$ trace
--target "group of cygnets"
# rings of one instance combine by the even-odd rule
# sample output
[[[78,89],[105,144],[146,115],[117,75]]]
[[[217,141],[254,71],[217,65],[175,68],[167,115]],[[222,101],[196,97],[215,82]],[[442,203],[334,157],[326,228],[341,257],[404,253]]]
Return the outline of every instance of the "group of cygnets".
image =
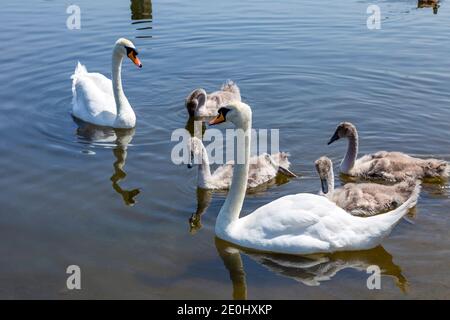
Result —
[[[219,91],[209,94],[203,89],[196,89],[186,98],[186,106],[189,116],[200,117],[214,117],[208,124],[215,125],[228,121],[246,133],[243,149],[245,154],[243,163],[228,163],[219,167],[211,174],[206,150],[201,140],[193,137],[191,141],[191,151],[202,159],[199,167],[198,186],[207,189],[229,189],[227,197],[217,217],[215,228],[216,235],[222,239],[246,248],[270,252],[290,254],[300,254],[369,249],[378,245],[409,210],[415,206],[420,192],[420,181],[429,178],[448,179],[450,166],[446,161],[434,159],[421,159],[412,157],[400,152],[381,151],[358,158],[358,134],[355,126],[347,122],[339,124],[329,143],[346,138],[348,142],[347,152],[340,166],[341,173],[361,179],[384,181],[392,184],[362,183],[349,183],[335,190],[332,160],[324,156],[314,162],[321,181],[322,189],[320,194],[302,193],[283,196],[255,210],[244,217],[240,217],[247,188],[255,187],[272,179],[280,172],[289,176],[296,176],[289,168],[288,153],[266,154],[250,157],[252,111],[249,105],[241,101],[240,89],[230,80]],[[84,121],[97,125],[118,128],[134,128],[136,123],[136,116],[122,89],[121,72],[122,61],[126,56],[141,69],[142,65],[138,57],[138,51],[132,42],[122,38],[115,43],[112,58],[112,81],[99,73],[90,73],[79,62],[73,75],[73,116]]]

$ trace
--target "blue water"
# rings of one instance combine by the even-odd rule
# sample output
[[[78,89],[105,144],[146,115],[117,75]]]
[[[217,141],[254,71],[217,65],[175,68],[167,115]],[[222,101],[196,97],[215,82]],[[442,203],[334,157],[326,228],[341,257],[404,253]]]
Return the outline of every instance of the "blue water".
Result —
[[[351,121],[359,128],[361,154],[382,150],[398,150],[422,157],[435,157],[450,160],[450,42],[450,4],[443,0],[436,15],[431,8],[417,8],[417,1],[310,1],[182,1],[75,1],[81,9],[81,30],[69,30],[66,26],[68,1],[5,1],[0,12],[0,42],[4,45],[0,59],[0,166],[2,174],[0,181],[0,298],[253,298],[450,298],[450,231],[449,189],[446,184],[425,185],[418,206],[407,221],[402,221],[382,246],[370,251],[318,257],[307,259],[233,251],[213,236],[215,219],[225,194],[196,193],[196,171],[171,163],[171,131],[186,126],[185,96],[198,86],[214,92],[228,78],[239,84],[244,102],[252,106],[254,128],[280,129],[280,149],[291,152],[292,168],[301,177],[249,194],[244,205],[244,214],[282,195],[300,192],[317,192],[320,186],[312,161],[326,154],[337,164],[344,154],[346,144],[325,145],[339,121]],[[144,67],[140,71],[127,61],[123,68],[124,90],[139,119],[134,133],[93,133],[79,128],[70,115],[72,94],[70,76],[79,60],[90,70],[111,76],[111,49],[118,37],[130,38],[139,50]],[[69,291],[66,287],[66,267],[75,263],[82,269],[82,290]],[[373,264],[382,267],[382,290],[368,290],[366,267]],[[368,4],[378,4],[381,9],[381,30],[369,30],[366,25]],[[196,210],[199,197],[202,227],[191,233],[188,220]],[[104,141],[97,139],[99,134],[121,138]]]

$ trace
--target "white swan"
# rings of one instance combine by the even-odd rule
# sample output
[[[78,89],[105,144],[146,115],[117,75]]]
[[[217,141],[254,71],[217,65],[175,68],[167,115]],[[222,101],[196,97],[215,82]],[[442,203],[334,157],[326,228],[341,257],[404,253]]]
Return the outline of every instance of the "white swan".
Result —
[[[360,216],[370,216],[391,210],[395,208],[406,201],[416,189],[421,182],[411,179],[392,185],[385,185],[374,183],[346,183],[343,187],[335,189],[334,184],[333,162],[327,157],[324,156],[315,161],[315,166],[321,181],[322,194],[342,208],[353,215]]]
[[[366,179],[378,179],[390,181],[402,181],[408,179],[431,179],[436,178],[445,179],[449,177],[450,170],[450,166],[446,161],[435,159],[425,159],[415,158],[400,152],[392,152],[380,151],[373,154],[369,154],[357,159],[358,151],[358,134],[355,126],[351,123],[347,122],[340,123],[329,141],[328,145],[342,138],[348,138],[348,145],[345,157],[342,161],[340,167],[341,171],[345,174]]]
[[[220,166],[212,173],[211,172],[207,151],[200,139],[192,136],[190,145],[191,155],[191,163],[187,165],[190,169],[194,163],[198,165],[198,178],[197,183],[198,187],[205,189],[220,190],[224,190],[229,189],[231,183],[233,172],[234,161],[230,161]],[[254,188],[271,180],[277,176],[278,172],[290,177],[297,177],[294,173],[289,170],[290,163],[288,159],[288,154],[284,152],[280,152],[270,155],[266,153],[256,156],[251,157],[247,186],[249,188]]]
[[[244,164],[235,164],[231,186],[227,197],[217,217],[215,228],[216,235],[222,239],[246,248],[264,251],[291,254],[308,254],[312,253],[370,249],[376,246],[390,233],[392,229],[416,202],[418,197],[418,189],[401,207],[387,213],[366,218],[358,217],[351,215],[323,196],[304,193],[284,196],[261,207],[244,217],[239,218],[245,196],[249,167],[252,114],[250,107],[242,102],[234,102],[225,107],[221,108],[217,117],[210,121],[211,125],[227,121],[232,122],[238,129],[242,129],[246,134],[244,146],[245,156]]]
[[[102,126],[117,128],[135,128],[136,118],[135,114],[122,89],[121,72],[122,61],[125,56],[129,58],[140,68],[142,67],[137,51],[133,43],[127,39],[121,38],[115,44],[112,56],[112,81],[99,73],[88,73],[86,67],[79,62],[72,77],[73,81],[72,85],[73,101],[72,100],[73,107],[72,112],[73,116],[86,122]]]
[[[223,84],[220,90],[207,94],[205,90],[201,88],[197,89],[190,93],[186,99],[185,103],[188,113],[190,117],[196,116],[197,117],[207,117],[216,115],[217,111],[220,107],[225,105],[234,100],[241,101],[240,89],[235,82],[229,80],[224,84]]]

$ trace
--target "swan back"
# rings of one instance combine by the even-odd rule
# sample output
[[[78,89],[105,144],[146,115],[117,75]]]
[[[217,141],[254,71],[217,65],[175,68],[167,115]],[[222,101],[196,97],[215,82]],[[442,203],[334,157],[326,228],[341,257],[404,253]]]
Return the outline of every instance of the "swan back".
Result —
[[[400,152],[395,152],[379,151],[377,153],[366,155],[357,160],[351,174],[357,176],[369,179],[380,179],[394,182],[398,181],[402,181],[410,179],[445,179],[449,177],[449,164],[445,161],[437,159],[425,159],[415,158]]]
[[[384,185],[373,183],[349,183],[342,187],[335,190],[332,195],[332,200],[338,205],[353,215],[360,216],[371,216],[382,213],[395,208],[407,200],[415,190],[416,186],[421,184],[415,180],[411,179],[410,180],[399,183],[395,185]]]
[[[382,239],[388,235],[399,220],[416,204],[421,186],[417,186],[409,199],[395,210],[376,216],[365,218],[352,216],[325,197],[311,194],[299,194],[282,197],[259,208],[250,214],[232,223],[228,229],[222,230],[216,228],[216,233],[225,240],[237,243],[242,246],[264,251],[292,254],[309,254],[313,253],[370,249],[381,243]]]
[[[229,80],[224,84],[223,84],[220,90],[207,94],[205,90],[201,88],[196,89],[190,93],[187,97],[185,101],[185,105],[188,112],[189,116],[212,116],[216,114],[218,109],[223,106],[234,101],[241,101],[240,89],[235,82]]]
[[[224,84],[222,85],[221,90],[211,93],[208,97],[206,108],[208,112],[212,111],[216,111],[220,107],[232,102],[233,101],[241,101],[240,89],[233,81],[229,80]]]

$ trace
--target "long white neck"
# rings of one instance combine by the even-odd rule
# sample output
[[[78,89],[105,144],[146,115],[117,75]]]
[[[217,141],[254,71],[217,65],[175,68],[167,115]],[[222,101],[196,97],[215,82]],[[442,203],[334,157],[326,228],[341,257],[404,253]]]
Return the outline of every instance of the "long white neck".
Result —
[[[247,187],[247,183],[250,160],[251,130],[252,125],[250,117],[240,129],[243,129],[245,134],[244,145],[244,164],[237,163],[234,165],[232,181],[228,195],[217,217],[215,230],[217,235],[223,235],[228,226],[233,222],[239,219],[239,217],[245,197]]]
[[[341,164],[341,171],[344,173],[349,173],[349,172],[354,166],[358,153],[358,135],[356,131],[354,133],[349,136],[348,137],[348,145],[346,154]]]
[[[207,152],[204,146],[202,144],[202,157],[200,165],[199,163],[198,176],[198,185],[201,187],[207,187],[208,182],[211,180],[211,175],[209,161],[208,157]]]
[[[114,49],[112,60],[112,78],[113,92],[117,110],[117,117],[116,122],[118,127],[133,127],[135,123],[135,115],[124,93],[122,85],[121,72],[123,56],[118,53]]]

